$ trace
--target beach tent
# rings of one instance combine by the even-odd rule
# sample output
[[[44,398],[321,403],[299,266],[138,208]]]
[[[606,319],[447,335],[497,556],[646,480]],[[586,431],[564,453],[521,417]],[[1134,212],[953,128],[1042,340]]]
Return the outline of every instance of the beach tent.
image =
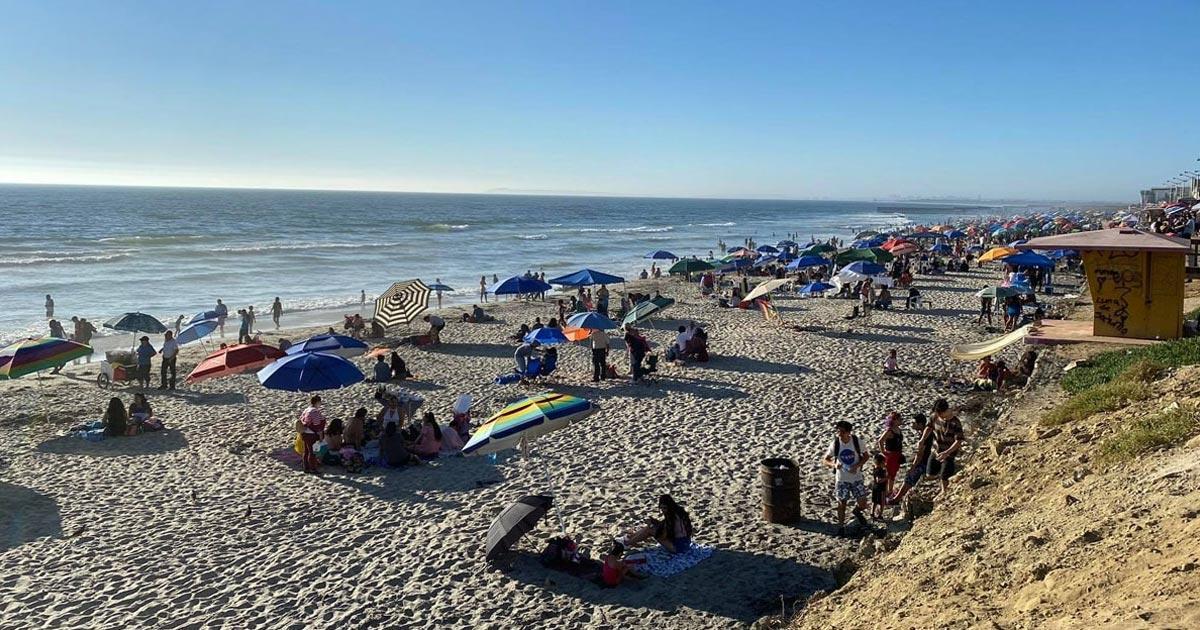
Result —
[[[583,269],[577,272],[548,280],[549,284],[553,284],[567,286],[590,286],[599,284],[602,285],[624,283],[625,279],[621,277],[589,269]]]
[[[286,356],[266,366],[257,373],[257,377],[265,388],[297,392],[308,392],[342,388],[363,381],[366,377],[351,361],[337,355],[318,352],[303,352]]]
[[[493,291],[495,295],[524,295],[540,293],[551,290],[552,286],[533,277],[519,276],[513,276],[501,282]]]
[[[324,334],[311,337],[303,341],[290,346],[285,353],[290,355],[305,352],[319,352],[336,355],[345,358],[350,358],[362,355],[367,351],[368,347],[364,342],[345,335],[331,334]]]
[[[643,258],[661,260],[677,260],[679,257],[668,251],[664,250],[656,250],[645,255]]]
[[[409,324],[428,308],[429,299],[431,292],[430,288],[418,279],[395,283],[375,300],[374,322],[385,328],[403,324]]]

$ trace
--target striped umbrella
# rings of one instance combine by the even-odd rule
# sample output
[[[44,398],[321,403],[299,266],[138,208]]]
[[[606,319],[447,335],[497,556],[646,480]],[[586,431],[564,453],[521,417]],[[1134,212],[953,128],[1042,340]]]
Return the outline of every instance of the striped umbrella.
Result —
[[[284,352],[274,347],[258,343],[233,345],[212,353],[198,364],[186,379],[188,383],[194,383],[213,378],[239,374],[261,368],[284,356]]]
[[[60,366],[70,361],[90,355],[93,350],[87,345],[59,338],[45,337],[21,340],[0,349],[0,379],[14,379],[32,373]]]
[[[375,322],[386,328],[402,324],[408,324],[415,320],[428,306],[431,289],[419,279],[395,283],[377,299],[374,317]]]
[[[478,428],[461,451],[465,454],[486,454],[517,447],[522,439],[533,439],[562,428],[591,414],[596,410],[596,406],[588,400],[569,395],[550,392],[523,399],[507,406]]]

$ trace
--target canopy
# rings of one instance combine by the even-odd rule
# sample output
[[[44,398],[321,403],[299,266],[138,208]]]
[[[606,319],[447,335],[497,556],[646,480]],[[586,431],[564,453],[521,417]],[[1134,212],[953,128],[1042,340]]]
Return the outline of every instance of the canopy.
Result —
[[[1034,249],[1073,249],[1082,251],[1099,250],[1162,251],[1180,253],[1187,253],[1192,250],[1187,240],[1146,232],[1131,228],[1113,228],[1109,229],[1034,238],[1018,247],[1023,250]]]
[[[1006,265],[1021,266],[1032,266],[1046,268],[1050,268],[1054,266],[1054,262],[1049,258],[1035,253],[1031,251],[1027,251],[1004,257],[1001,261]]]
[[[803,268],[825,266],[830,264],[830,261],[821,256],[807,255],[796,259],[787,265],[787,269],[798,269]]]
[[[272,389],[299,392],[308,392],[341,388],[363,381],[365,376],[353,363],[337,355],[315,352],[303,352],[289,355],[274,362],[260,370],[257,375],[263,386]]]
[[[196,341],[211,334],[218,326],[217,320],[202,320],[191,324],[181,330],[175,338],[179,345],[185,345]]]
[[[548,281],[550,284],[554,284],[568,286],[590,286],[598,284],[604,285],[621,283],[625,282],[624,278],[617,276],[589,269],[583,269],[575,273],[555,278]]]
[[[491,417],[476,430],[462,450],[463,454],[486,454],[516,447],[523,438],[531,440],[567,426],[593,413],[597,409],[589,400],[569,395],[550,392],[523,399],[507,406]]]
[[[660,296],[635,305],[622,321],[623,325],[627,326],[636,324],[650,317],[654,314],[674,304],[675,299]]]
[[[408,324],[415,320],[428,306],[431,289],[419,279],[414,279],[395,283],[375,300],[374,322],[386,328],[402,324]]]
[[[656,250],[645,255],[644,258],[660,260],[675,260],[679,257],[670,252],[665,250]]]
[[[766,295],[775,290],[791,282],[789,279],[773,279],[760,284],[750,291],[742,300],[744,302],[749,302]]]
[[[325,334],[311,337],[288,348],[286,353],[290,355],[305,352],[319,352],[337,355],[345,358],[349,358],[362,355],[367,351],[368,347],[364,342],[345,335],[333,334]]]
[[[128,312],[104,322],[103,327],[125,332],[144,332],[153,334],[166,332],[167,328],[164,324],[152,316],[139,312]]]
[[[507,294],[520,295],[535,294],[551,290],[553,287],[546,283],[532,277],[520,276],[513,276],[501,282],[494,290],[495,295],[503,295]]]
[[[563,326],[593,330],[605,330],[616,329],[619,327],[617,323],[602,314],[593,311],[577,313],[569,317]]]
[[[532,495],[523,497],[500,512],[492,522],[487,535],[486,544],[486,558],[490,563],[509,551],[524,534],[532,530],[552,505],[552,497],[543,495]]]
[[[715,268],[711,263],[697,259],[692,258],[680,260],[667,270],[669,274],[684,274],[705,271],[709,271]]]
[[[524,336],[523,340],[527,343],[537,342],[545,346],[561,344],[569,341],[561,330],[556,328],[543,327],[531,331]]]
[[[211,353],[196,366],[186,379],[188,383],[194,383],[213,378],[228,376],[256,370],[269,364],[277,359],[284,357],[285,353],[277,348],[258,343],[229,346]]]
[[[89,356],[93,350],[87,345],[55,337],[44,337],[21,340],[0,349],[0,380],[17,378],[32,373],[56,367],[73,360]]]

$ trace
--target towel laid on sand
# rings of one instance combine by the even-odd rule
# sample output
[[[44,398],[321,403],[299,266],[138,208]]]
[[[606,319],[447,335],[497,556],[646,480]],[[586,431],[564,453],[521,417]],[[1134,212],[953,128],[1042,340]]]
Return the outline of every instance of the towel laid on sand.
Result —
[[[630,566],[630,570],[642,576],[669,577],[691,568],[713,555],[715,550],[712,546],[701,545],[693,543],[689,550],[683,553],[672,554],[662,547],[656,547],[647,551],[634,553],[627,556],[625,560]]]

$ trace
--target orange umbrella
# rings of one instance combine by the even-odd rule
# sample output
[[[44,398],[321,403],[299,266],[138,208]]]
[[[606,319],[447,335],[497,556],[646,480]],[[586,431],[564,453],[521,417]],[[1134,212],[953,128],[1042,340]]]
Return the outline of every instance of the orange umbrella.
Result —
[[[565,327],[561,329],[563,334],[569,341],[576,342],[586,340],[590,334],[590,330],[582,328],[572,327]]]
[[[216,351],[201,361],[186,379],[190,384],[213,378],[238,374],[259,369],[284,356],[284,352],[274,347],[259,343],[233,345]]]
[[[987,262],[999,260],[1005,257],[1018,253],[1017,249],[1009,247],[997,247],[989,250],[979,257],[979,262]]]

